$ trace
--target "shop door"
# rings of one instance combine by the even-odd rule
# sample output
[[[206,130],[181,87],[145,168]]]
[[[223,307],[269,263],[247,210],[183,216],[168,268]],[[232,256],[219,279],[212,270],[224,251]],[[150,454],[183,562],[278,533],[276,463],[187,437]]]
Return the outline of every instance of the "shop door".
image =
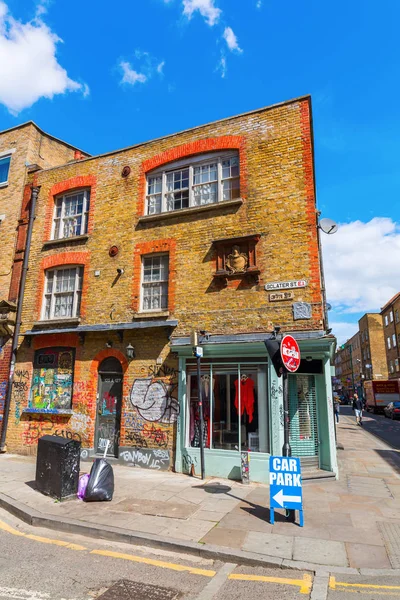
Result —
[[[318,466],[318,429],[316,403],[315,375],[289,375],[289,395],[290,443],[293,456],[300,457],[302,464],[310,466]]]
[[[121,365],[117,359],[113,358],[107,358],[99,365],[98,376],[97,415],[95,440],[96,452],[103,455],[109,440],[107,455],[118,457],[121,416],[123,373]]]

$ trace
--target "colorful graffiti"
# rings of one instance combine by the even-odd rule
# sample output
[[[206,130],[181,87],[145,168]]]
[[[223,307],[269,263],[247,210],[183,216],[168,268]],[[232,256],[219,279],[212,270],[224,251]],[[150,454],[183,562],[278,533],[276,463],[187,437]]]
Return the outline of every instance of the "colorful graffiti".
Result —
[[[15,424],[18,425],[20,421],[21,415],[21,408],[25,405],[27,396],[29,389],[29,372],[26,370],[22,370],[18,369],[14,371],[13,385],[13,395],[15,403]]]
[[[72,395],[73,371],[74,353],[73,349],[63,349],[49,348],[35,352],[33,376],[29,404],[30,408],[51,410],[58,409],[67,409],[71,407]]]

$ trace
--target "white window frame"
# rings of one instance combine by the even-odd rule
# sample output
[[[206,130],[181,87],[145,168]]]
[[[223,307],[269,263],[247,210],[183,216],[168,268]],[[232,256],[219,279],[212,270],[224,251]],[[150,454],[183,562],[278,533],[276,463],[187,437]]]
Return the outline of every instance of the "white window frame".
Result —
[[[222,154],[216,153],[203,154],[200,156],[184,160],[176,161],[167,165],[162,169],[155,170],[146,174],[146,187],[145,210],[145,215],[153,215],[171,212],[176,212],[183,209],[174,209],[168,210],[167,203],[168,190],[167,189],[167,174],[176,171],[187,169],[189,170],[189,208],[218,204],[230,200],[223,200],[223,185],[225,181],[239,180],[239,191],[240,189],[240,157],[238,151],[231,151]],[[203,204],[195,204],[194,188],[204,184],[194,184],[194,168],[204,166],[211,163],[217,163],[217,180],[209,183],[217,183],[217,201]],[[160,212],[149,212],[148,200],[150,196],[159,195],[156,193],[152,194],[148,194],[148,186],[149,178],[162,177],[161,196],[161,208]],[[239,171],[238,176],[226,178],[223,178],[222,163],[230,158],[237,158]]]
[[[394,369],[393,362],[392,359],[389,363],[389,367],[390,373],[394,373]]]
[[[87,234],[88,227],[90,204],[90,188],[85,188],[83,189],[78,189],[56,196],[54,200],[54,206],[52,226],[51,236],[51,240],[60,239],[67,239]],[[81,227],[80,232],[73,235],[67,236],[64,235],[64,224],[67,219],[71,219],[74,217],[65,217],[65,202],[69,197],[78,195],[79,194],[83,194],[83,198],[82,213],[78,213],[82,215]],[[58,219],[60,223],[58,238],[55,237],[56,227],[56,222]],[[56,217],[57,209],[58,205],[61,201],[61,213],[60,217]]]
[[[150,254],[142,255],[141,260],[141,275],[140,298],[140,312],[146,312],[144,313],[153,312],[157,313],[159,312],[163,312],[168,310],[169,297],[169,270],[170,266],[169,261],[169,252],[162,252],[160,253],[154,253]],[[163,284],[167,284],[167,307],[149,308],[144,308],[144,291],[145,287],[149,286],[156,283]],[[151,282],[144,282],[144,276],[145,260],[147,259],[154,258],[157,257],[164,257],[167,262],[167,278],[158,280]]]
[[[390,318],[390,322],[393,322],[393,311],[390,311],[389,318]]]
[[[395,332],[393,335],[392,333],[392,346],[393,348],[397,346],[396,336]]]
[[[396,358],[395,361],[395,370],[398,371],[400,370],[399,359],[400,358]]]
[[[1,152],[0,155],[0,161],[5,159],[9,159],[9,165],[7,175],[7,179],[3,181],[0,181],[0,187],[3,187],[8,186],[9,180],[9,176],[11,165],[11,159],[12,155],[15,150],[10,150],[12,151]]]
[[[389,351],[391,348],[391,339],[389,335],[387,338],[387,347]]]
[[[66,319],[79,317],[83,283],[84,267],[80,265],[63,265],[62,267],[58,267],[46,270],[45,273],[45,279],[44,292],[42,302],[41,320],[46,321]],[[75,283],[74,290],[70,292],[56,292],[56,284],[57,274],[68,269],[75,269]],[[54,316],[55,302],[56,297],[73,292],[72,315],[70,316]],[[53,284],[51,293],[47,292],[48,275],[53,272]],[[50,304],[49,317],[46,317],[46,301],[47,297],[50,297]],[[79,286],[79,282],[81,279],[82,285],[80,288]]]

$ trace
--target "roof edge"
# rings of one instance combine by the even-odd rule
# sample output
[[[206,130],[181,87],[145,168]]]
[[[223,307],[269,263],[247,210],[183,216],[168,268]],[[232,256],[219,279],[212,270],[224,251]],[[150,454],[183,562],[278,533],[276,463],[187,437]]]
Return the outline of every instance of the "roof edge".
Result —
[[[29,126],[33,126],[43,135],[51,139],[68,147],[83,153],[89,158],[93,155],[77,147],[46,132],[39,127],[34,121],[30,120],[30,121],[25,122],[10,128],[0,131],[0,135],[4,133],[7,133],[12,131],[18,129]]]
[[[307,94],[295,98],[241,113],[192,127],[175,132],[149,140],[118,149],[95,155],[90,155],[86,158],[79,160],[80,163],[99,158],[110,156],[121,153],[172,137],[186,133],[191,132],[216,124],[262,112],[303,101],[308,101],[311,105],[311,94]],[[43,172],[61,168],[66,166],[65,164],[40,170]]]

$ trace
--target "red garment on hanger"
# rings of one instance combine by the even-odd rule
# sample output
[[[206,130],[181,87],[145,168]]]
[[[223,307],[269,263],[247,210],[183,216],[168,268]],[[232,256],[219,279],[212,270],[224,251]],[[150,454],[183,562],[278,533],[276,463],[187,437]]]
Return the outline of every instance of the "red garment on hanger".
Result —
[[[253,419],[254,409],[254,382],[250,377],[245,380],[240,380],[241,404],[241,409],[240,416],[242,416],[245,410],[249,418],[249,423],[251,423]],[[234,384],[236,389],[235,401],[234,404],[237,412],[239,408],[239,395],[238,388],[239,380],[235,380]]]

